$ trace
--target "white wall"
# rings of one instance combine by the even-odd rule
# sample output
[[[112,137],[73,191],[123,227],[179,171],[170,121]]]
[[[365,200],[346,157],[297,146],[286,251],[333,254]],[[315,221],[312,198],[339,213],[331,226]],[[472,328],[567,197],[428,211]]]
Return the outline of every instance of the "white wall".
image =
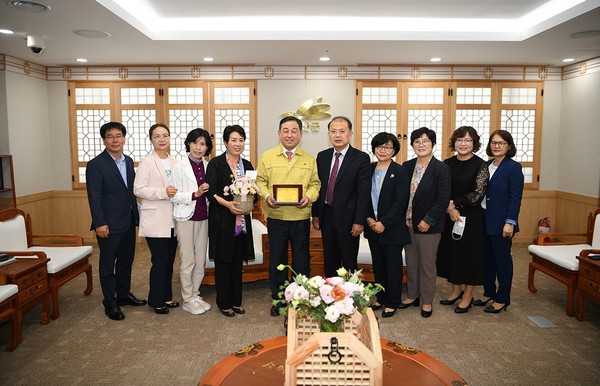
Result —
[[[54,149],[51,148],[48,105],[49,99],[48,92],[48,82],[39,79],[10,72],[5,72],[7,107],[7,127],[9,142],[8,151],[13,155],[16,195],[20,196],[45,191],[52,189],[52,171],[51,162]],[[68,108],[65,103],[63,109]]]
[[[559,179],[558,184],[558,190],[597,197],[600,196],[600,73],[595,73],[568,80],[562,82],[559,147],[557,153],[559,159],[558,168]]]
[[[544,85],[543,110],[542,130],[543,134],[541,140],[541,156],[540,179],[540,190],[558,190],[559,184],[559,159],[558,155],[560,142],[559,137],[561,124],[560,120],[561,114],[561,98],[562,82],[558,81],[546,82]]]
[[[351,80],[332,80],[328,81],[302,80],[266,80],[257,82],[258,125],[259,135],[258,150],[260,154],[266,150],[277,145],[279,141],[277,133],[281,114],[285,112],[294,111],[307,99],[315,99],[320,96],[324,97],[322,102],[332,105],[328,112],[333,116],[344,115],[353,120],[355,108],[355,83]],[[320,128],[319,132],[304,132],[300,146],[314,156],[320,151],[331,146],[327,134],[327,124],[331,119],[319,120]]]

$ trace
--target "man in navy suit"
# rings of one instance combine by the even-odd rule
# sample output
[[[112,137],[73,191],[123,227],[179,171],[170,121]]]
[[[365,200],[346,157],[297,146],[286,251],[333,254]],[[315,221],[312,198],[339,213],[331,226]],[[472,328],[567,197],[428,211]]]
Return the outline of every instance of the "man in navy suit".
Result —
[[[315,229],[321,230],[324,250],[324,270],[327,277],[336,276],[336,270],[342,266],[348,270],[356,270],[360,236],[363,231],[370,203],[370,192],[371,182],[370,159],[367,154],[351,146],[350,141],[352,137],[352,123],[348,118],[341,116],[333,118],[328,125],[328,136],[333,147],[320,152],[317,156],[317,166],[321,187],[318,201],[312,206],[313,225]]]
[[[138,299],[130,292],[132,263],[134,258],[136,237],[135,226],[140,222],[136,199],[133,193],[134,173],[133,160],[122,152],[125,141],[126,127],[119,122],[110,122],[103,125],[99,131],[106,149],[95,158],[89,161],[86,170],[86,185],[92,220],[91,230],[95,231],[100,250],[99,265],[100,280],[104,298],[103,302],[106,315],[112,320],[121,320],[126,318],[120,308],[121,304],[138,306],[146,304],[145,300]]]

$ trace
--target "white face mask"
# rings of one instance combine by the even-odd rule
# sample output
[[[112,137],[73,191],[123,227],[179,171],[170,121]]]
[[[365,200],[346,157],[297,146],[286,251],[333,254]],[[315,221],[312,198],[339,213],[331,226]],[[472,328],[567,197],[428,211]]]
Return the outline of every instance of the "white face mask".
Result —
[[[460,240],[462,237],[466,223],[466,217],[464,216],[460,216],[460,221],[455,221],[454,224],[452,232],[452,238],[455,240]]]

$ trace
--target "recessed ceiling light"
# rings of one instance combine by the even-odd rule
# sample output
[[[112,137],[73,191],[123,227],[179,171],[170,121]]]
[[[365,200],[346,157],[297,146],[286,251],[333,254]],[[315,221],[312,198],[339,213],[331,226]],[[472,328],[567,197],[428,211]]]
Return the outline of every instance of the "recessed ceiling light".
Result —
[[[432,62],[439,62],[443,59],[439,57],[434,57],[429,60]]]
[[[572,58],[566,58],[561,61],[567,63],[569,62],[572,62],[576,59]]]
[[[322,57],[320,57],[319,60],[325,62],[330,61],[330,57],[324,56]]]
[[[8,34],[6,35],[14,34],[14,31],[6,29],[0,29],[0,34]]]
[[[85,63],[89,61],[88,60],[84,58],[77,58],[76,61],[81,63]]]
[[[573,39],[590,38],[596,37],[600,36],[600,30],[590,30],[586,31],[582,31],[574,33],[569,35],[569,38]]]
[[[210,57],[205,57],[204,56],[203,61],[208,62],[213,62],[214,60],[214,58]]]
[[[30,1],[8,1],[7,4],[20,10],[30,12],[46,12],[50,11],[51,7],[47,5],[38,2]]]
[[[79,36],[89,38],[106,38],[111,36],[111,34],[106,32],[94,30],[80,29],[78,30],[74,30],[73,33]]]

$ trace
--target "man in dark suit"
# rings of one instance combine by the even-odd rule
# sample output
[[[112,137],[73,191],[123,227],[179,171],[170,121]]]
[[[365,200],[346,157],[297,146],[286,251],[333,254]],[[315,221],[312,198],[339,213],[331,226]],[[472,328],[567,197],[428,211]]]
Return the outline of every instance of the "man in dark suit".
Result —
[[[140,222],[136,199],[133,193],[134,173],[133,160],[122,152],[125,141],[126,127],[119,122],[110,122],[103,125],[99,131],[106,149],[89,162],[86,169],[86,182],[88,198],[92,219],[91,230],[95,231],[100,250],[99,265],[100,280],[104,298],[103,302],[106,315],[112,320],[121,320],[126,317],[120,309],[120,305],[129,305],[138,306],[146,304],[146,300],[137,299],[130,291],[132,262],[134,258],[136,237],[135,226]]]
[[[333,118],[328,125],[328,136],[333,147],[320,152],[317,156],[317,163],[318,173],[321,184],[319,199],[312,207],[313,225],[317,230],[321,230],[322,234],[324,253],[324,268],[326,277],[336,276],[336,270],[342,266],[348,270],[356,270],[359,245],[359,237],[363,230],[370,202],[371,171],[369,167],[370,159],[367,154],[351,146],[350,141],[352,137],[352,123],[348,118],[341,116]]]

